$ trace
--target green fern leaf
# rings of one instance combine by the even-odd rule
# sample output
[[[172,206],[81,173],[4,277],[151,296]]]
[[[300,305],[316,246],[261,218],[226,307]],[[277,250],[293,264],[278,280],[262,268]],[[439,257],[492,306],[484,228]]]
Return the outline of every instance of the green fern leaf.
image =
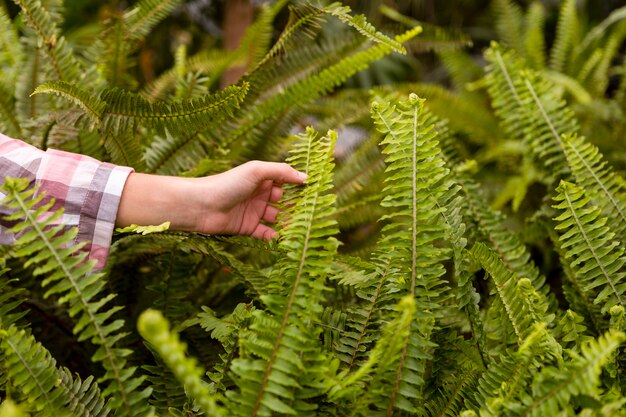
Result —
[[[546,54],[545,35],[544,35],[546,16],[545,6],[539,2],[533,2],[529,6],[525,20],[524,54],[530,66],[535,69],[544,69],[546,65]]]
[[[224,415],[223,409],[217,403],[217,397],[209,392],[208,388],[201,378],[204,373],[196,364],[195,360],[187,357],[185,352],[186,348],[180,341],[177,333],[170,331],[169,324],[160,312],[150,309],[143,312],[138,319],[138,329],[143,338],[155,349],[180,382],[184,385],[186,392],[198,405],[202,411],[209,415],[218,417]]]
[[[42,5],[41,1],[33,0],[14,0],[15,3],[21,7],[24,18],[28,24],[36,33],[40,41],[44,46],[42,49],[48,57],[55,79],[63,81],[70,81],[75,82],[80,80],[81,76],[84,72],[80,63],[75,57],[73,51],[63,36],[61,36],[60,28],[61,22],[59,16]]]
[[[579,281],[588,298],[593,300],[594,304],[600,304],[604,314],[615,304],[625,305],[626,301],[624,294],[626,290],[626,281],[624,272],[620,272],[626,261],[623,247],[613,239],[615,235],[606,225],[607,219],[601,215],[600,209],[596,206],[591,204],[583,189],[574,184],[562,181],[557,189],[554,207],[558,209],[561,214],[554,219],[559,223],[554,228],[561,233],[560,240],[561,247],[565,252],[565,260],[569,263],[576,274],[575,279]]]
[[[274,267],[269,277],[267,289],[261,299],[268,309],[255,311],[250,330],[241,334],[241,357],[233,361],[231,368],[240,391],[229,394],[231,414],[239,416],[257,416],[272,413],[295,413],[302,416],[313,415],[317,406],[310,399],[325,392],[323,380],[331,370],[327,358],[323,353],[318,338],[322,330],[314,324],[323,311],[320,303],[326,275],[339,243],[333,236],[337,233],[336,223],[333,219],[335,198],[330,192],[332,185],[332,152],[336,134],[330,131],[327,137],[318,138],[316,133],[310,127],[294,149],[288,161],[296,168],[308,174],[306,186],[297,193],[291,192],[284,202],[286,209],[280,220],[284,226],[278,247],[285,252]]]
[[[502,40],[504,45],[522,55],[525,50],[524,45],[523,32],[524,22],[522,9],[518,4],[510,0],[494,0],[493,5],[496,17],[496,29],[498,33],[498,38]]]
[[[388,263],[392,268],[384,291],[401,296],[407,293],[416,300],[417,314],[411,325],[409,336],[404,339],[399,361],[384,375],[384,385],[388,386],[383,392],[377,390],[372,406],[390,413],[399,410],[415,413],[422,402],[426,368],[435,344],[430,340],[439,314],[439,304],[448,298],[448,291],[441,277],[445,272],[441,263],[447,256],[447,251],[434,245],[435,240],[444,238],[447,226],[440,219],[445,209],[438,204],[451,185],[447,179],[448,172],[440,155],[435,128],[437,121],[424,108],[424,101],[412,93],[408,99],[392,103],[377,102],[372,105],[372,115],[377,129],[385,135],[383,152],[386,156],[387,167],[382,205],[391,211],[380,219],[386,222],[375,258],[380,267]]]
[[[550,323],[554,317],[547,314],[548,308],[548,303],[534,288],[530,280],[525,277],[519,277],[513,272],[507,269],[505,265],[492,250],[482,243],[476,242],[471,250],[472,255],[478,260],[494,281],[496,289],[506,311],[507,316],[513,327],[519,344],[525,339],[533,329],[535,325],[546,324]]]
[[[567,61],[569,52],[579,42],[579,21],[577,13],[577,2],[574,0],[565,0],[561,5],[555,43],[552,48],[550,59],[550,68],[555,71],[564,72],[568,63]]]
[[[615,332],[606,334],[581,346],[581,355],[573,351],[568,351],[571,357],[566,363],[565,368],[547,367],[542,370],[533,383],[532,388],[533,396],[531,400],[522,405],[514,415],[534,417],[553,415],[558,415],[561,410],[568,409],[572,397],[582,395],[597,398],[600,393],[600,372],[612,358],[615,351],[626,339],[625,333]]]
[[[13,326],[3,328],[0,332],[0,347],[3,352],[3,367],[8,370],[8,376],[14,388],[21,392],[29,405],[37,411],[37,415],[55,417],[68,411],[75,415],[87,417],[105,417],[109,415],[110,410],[101,397],[99,389],[91,376],[82,382],[78,379],[74,379],[66,368],[56,369],[56,362],[51,356],[49,352],[28,333]]]
[[[540,74],[527,69],[523,61],[510,52],[504,54],[497,45],[492,45],[485,55],[490,64],[487,71],[487,81],[496,114],[501,118],[503,127],[509,137],[521,140],[527,150],[545,167],[547,180],[546,182],[550,187],[554,181],[570,175],[564,155],[563,135],[575,133],[580,128],[572,110],[560,96],[554,84]]]
[[[564,138],[565,152],[569,165],[577,183],[586,191],[594,202],[602,211],[603,216],[607,217],[607,224],[612,232],[616,234],[622,242],[626,242],[626,194],[623,189],[623,180],[611,168],[604,159],[597,147],[585,141],[583,137],[569,136]]]
[[[157,24],[167,17],[182,1],[180,0],[141,0],[135,4],[132,8],[126,11],[124,15],[124,19],[126,27],[126,36],[128,41],[136,41],[145,38]]]
[[[13,256],[25,258],[24,266],[34,266],[33,275],[45,275],[41,285],[46,289],[45,297],[57,296],[60,303],[66,305],[69,316],[75,318],[76,322],[73,330],[79,341],[89,340],[98,346],[92,360],[101,361],[106,371],[100,382],[110,382],[102,395],[112,395],[111,406],[118,411],[117,415],[132,416],[143,416],[149,414],[150,410],[144,401],[150,394],[150,390],[137,391],[137,387],[142,383],[143,378],[134,376],[135,367],[127,367],[126,359],[130,351],[115,346],[125,335],[118,330],[123,326],[123,320],[111,318],[121,307],[105,307],[114,297],[114,293],[99,299],[98,295],[102,293],[105,286],[102,274],[92,273],[93,263],[85,261],[86,253],[80,251],[85,244],[72,245],[77,232],[75,228],[58,236],[64,225],[50,226],[59,220],[62,212],[58,211],[43,222],[38,221],[54,202],[41,203],[45,196],[33,188],[27,191],[28,179],[17,180],[8,177],[4,186],[5,198],[2,204],[14,212],[6,220],[21,220],[9,231],[19,236]]]
[[[108,104],[102,113],[102,129],[115,133],[131,131],[139,124],[152,128],[162,132],[166,129],[173,135],[189,134],[190,130],[200,132],[215,124],[219,120],[232,115],[247,92],[248,85],[244,84],[240,86],[233,86],[209,96],[200,98],[171,103],[158,102],[150,103],[139,95],[125,91],[115,89],[111,90],[105,90],[99,98]]]
[[[90,93],[76,86],[63,81],[57,81],[55,82],[48,82],[38,86],[31,95],[42,94],[53,94],[62,97],[83,111],[91,121],[93,126],[101,120],[106,103]]]
[[[360,15],[354,16],[350,15],[351,9],[338,2],[336,2],[324,8],[324,12],[336,17],[343,22],[351,26],[368,39],[374,42],[387,45],[392,50],[406,55],[406,50],[399,41],[390,38],[376,30],[374,26],[367,21],[365,15]]]

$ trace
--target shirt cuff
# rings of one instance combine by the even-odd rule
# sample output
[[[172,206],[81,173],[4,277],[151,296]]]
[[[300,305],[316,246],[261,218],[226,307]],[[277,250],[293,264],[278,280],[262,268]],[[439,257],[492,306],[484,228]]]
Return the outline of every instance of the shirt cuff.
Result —
[[[61,222],[66,226],[78,226],[78,232],[75,242],[88,242],[84,248],[88,253],[88,259],[96,260],[96,268],[101,269],[105,264],[108,256],[117,213],[123,189],[127,179],[134,169],[102,162],[90,157],[67,152],[48,149],[42,161],[37,178],[42,190],[46,195],[55,198],[56,202],[53,210],[63,207],[64,213]]]

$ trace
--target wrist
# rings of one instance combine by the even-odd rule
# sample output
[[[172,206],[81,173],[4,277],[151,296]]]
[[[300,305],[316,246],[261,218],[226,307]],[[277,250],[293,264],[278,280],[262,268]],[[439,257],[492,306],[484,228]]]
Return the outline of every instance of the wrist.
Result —
[[[124,227],[131,224],[146,225],[157,225],[167,221],[171,222],[170,229],[175,230],[190,231],[196,228],[196,222],[199,217],[197,210],[197,206],[193,201],[197,198],[196,183],[195,179],[187,178],[153,175],[137,173],[132,173],[127,179],[120,202],[116,219],[116,227]]]

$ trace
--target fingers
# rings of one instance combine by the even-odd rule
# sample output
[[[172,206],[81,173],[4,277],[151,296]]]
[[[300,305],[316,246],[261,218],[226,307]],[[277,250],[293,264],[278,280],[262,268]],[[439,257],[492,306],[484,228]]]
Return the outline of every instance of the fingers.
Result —
[[[282,188],[277,186],[273,186],[270,195],[270,199],[268,200],[272,203],[276,203],[281,199],[283,194],[283,190]]]
[[[268,205],[265,210],[262,220],[269,223],[275,223],[278,213],[279,213],[279,209],[273,206]]]
[[[284,183],[303,184],[308,175],[298,171],[285,163],[257,161],[250,161],[241,166],[242,168],[250,170],[251,174],[259,181],[270,180],[280,183]]]
[[[277,232],[273,229],[270,227],[263,224],[259,224],[256,228],[251,235],[256,238],[265,240],[269,241],[278,236],[278,232]]]

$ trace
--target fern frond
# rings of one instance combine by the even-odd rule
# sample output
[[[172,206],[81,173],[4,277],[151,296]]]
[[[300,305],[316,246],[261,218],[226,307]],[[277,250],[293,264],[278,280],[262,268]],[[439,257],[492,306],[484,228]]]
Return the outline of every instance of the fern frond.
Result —
[[[601,215],[600,209],[596,206],[591,204],[583,189],[574,184],[562,181],[557,189],[554,206],[561,214],[554,219],[559,223],[554,228],[561,233],[560,239],[561,247],[565,252],[564,257],[570,264],[587,295],[594,303],[602,305],[602,312],[606,313],[615,304],[626,305],[626,283],[625,274],[621,270],[626,261],[624,254],[624,249],[618,242],[613,240],[615,235],[606,225],[607,219]]]
[[[388,223],[384,226],[375,259],[382,266],[388,261],[393,267],[385,291],[400,296],[408,293],[416,300],[417,314],[411,325],[410,334],[404,341],[399,361],[384,376],[384,383],[391,387],[382,392],[377,392],[375,406],[390,414],[396,410],[415,412],[423,399],[425,371],[435,345],[431,339],[440,306],[448,296],[448,290],[441,278],[445,271],[441,263],[447,256],[447,251],[434,245],[435,240],[444,238],[447,226],[441,222],[441,215],[444,210],[438,203],[451,186],[447,178],[448,172],[440,155],[435,128],[437,121],[424,107],[424,100],[412,93],[408,99],[395,102],[375,102],[372,106],[372,115],[377,129],[385,135],[383,152],[386,156],[387,167],[382,205],[392,210],[381,219]]]
[[[31,96],[32,93],[41,82],[45,72],[45,62],[40,48],[33,45],[27,50],[27,58],[22,64],[22,70],[18,76],[17,82],[15,88],[16,108],[18,119],[21,123],[37,118],[49,113],[51,105],[49,97],[43,96]]]
[[[546,49],[544,31],[546,16],[545,6],[539,2],[532,2],[529,6],[525,20],[524,55],[530,66],[535,69],[544,69],[546,65]]]
[[[210,332],[212,338],[219,341],[223,347],[225,352],[219,355],[222,362],[215,363],[214,372],[209,372],[208,375],[219,391],[223,391],[230,387],[232,383],[228,377],[228,372],[232,363],[236,356],[240,332],[248,327],[253,316],[255,309],[251,304],[238,304],[230,315],[220,318],[216,317],[214,312],[203,306],[203,312],[198,314],[198,323],[205,331]]]
[[[534,417],[553,415],[557,415],[560,411],[568,408],[572,397],[582,395],[597,398],[600,394],[600,375],[603,368],[612,358],[615,351],[626,339],[625,333],[615,332],[606,334],[581,346],[581,355],[573,351],[568,351],[571,357],[562,368],[546,367],[540,372],[532,385],[533,397],[522,405],[516,415]]]
[[[79,341],[89,340],[98,346],[92,360],[101,361],[106,371],[100,382],[110,382],[102,395],[112,395],[111,403],[112,408],[119,409],[119,415],[132,416],[144,416],[150,411],[143,400],[150,395],[150,390],[137,391],[137,387],[142,383],[143,378],[134,376],[136,368],[127,366],[126,358],[130,351],[115,346],[125,335],[118,330],[123,326],[123,320],[111,318],[121,307],[104,307],[114,299],[114,294],[103,297],[98,297],[103,291],[105,284],[102,274],[92,273],[93,263],[85,261],[86,253],[80,251],[85,244],[73,245],[77,230],[73,229],[58,236],[64,225],[50,226],[59,220],[62,213],[58,211],[44,222],[39,221],[54,202],[42,203],[43,195],[37,194],[35,189],[27,190],[28,179],[16,180],[8,177],[4,186],[5,198],[2,204],[14,212],[6,220],[21,220],[9,231],[19,236],[13,256],[26,258],[24,266],[34,266],[33,275],[45,275],[41,285],[46,289],[45,297],[57,296],[60,303],[67,305],[69,316],[77,319],[73,330]]]
[[[89,377],[84,382],[72,377],[70,372],[66,368],[56,369],[56,362],[49,352],[28,333],[24,330],[19,330],[14,326],[4,327],[0,331],[0,346],[3,352],[3,366],[7,371],[12,385],[24,395],[26,402],[42,416],[57,416],[66,411],[70,411],[74,415],[89,417],[105,417],[109,415],[110,410],[101,397],[98,386],[93,382],[93,377]]]
[[[202,131],[224,117],[231,116],[247,92],[247,83],[240,86],[233,86],[209,96],[201,98],[172,103],[166,103],[162,102],[150,103],[140,96],[129,92],[118,90],[105,90],[101,96],[101,100],[108,103],[102,114],[102,129],[116,133],[131,131],[139,124],[150,127],[162,132],[166,129],[173,135],[189,134],[190,129],[197,132]]]
[[[516,351],[508,351],[503,354],[498,362],[493,362],[480,378],[473,401],[466,401],[467,407],[482,411],[480,415],[490,416],[499,415],[500,408],[514,402],[520,396],[524,397],[526,388],[535,375],[545,363],[551,362],[555,359],[559,360],[561,355],[560,347],[554,340],[543,324],[530,329],[526,337]]]
[[[378,44],[372,47],[349,56],[311,76],[307,77],[288,87],[283,91],[269,98],[256,106],[253,113],[248,115],[248,119],[245,123],[241,123],[236,129],[221,133],[220,136],[228,138],[231,143],[238,143],[242,148],[250,147],[250,142],[240,140],[247,136],[258,126],[268,120],[273,120],[287,110],[294,107],[314,100],[338,86],[352,75],[363,69],[373,62],[392,52],[391,48],[385,44]],[[396,37],[396,41],[403,43],[417,35],[422,29],[416,28]]]
[[[569,52],[579,43],[579,21],[577,13],[577,4],[576,0],[565,0],[561,4],[555,42],[551,50],[550,63],[550,69],[555,71],[562,72],[566,69]]]
[[[400,301],[396,307],[395,317],[385,325],[367,359],[358,369],[351,373],[349,368],[340,374],[336,383],[331,389],[328,395],[334,401],[343,397],[350,397],[351,401],[350,415],[362,415],[372,404],[374,397],[371,392],[365,393],[366,384],[375,387],[374,391],[381,386],[383,374],[394,368],[399,360],[406,339],[409,335],[410,328],[416,312],[415,300],[407,294]],[[374,374],[369,380],[364,381],[372,372]],[[363,394],[367,395],[363,399]],[[357,406],[353,407],[355,402]]]
[[[323,311],[320,303],[326,274],[339,244],[333,236],[337,233],[336,223],[333,219],[335,198],[330,192],[332,185],[332,152],[336,134],[330,131],[327,137],[318,138],[315,131],[310,128],[294,148],[288,161],[297,169],[308,174],[305,188],[285,199],[286,209],[280,220],[283,225],[279,246],[286,256],[281,257],[270,273],[267,289],[261,299],[268,309],[255,311],[251,331],[242,334],[240,344],[240,358],[234,360],[231,369],[239,390],[229,396],[231,414],[239,416],[256,416],[276,412],[312,416],[318,406],[309,400],[325,391],[323,379],[327,378],[330,365],[318,342],[321,329],[313,324]]]
[[[65,39],[61,34],[59,17],[55,13],[51,13],[42,3],[36,0],[13,0],[20,7],[25,20],[28,24],[36,33],[44,47],[42,48],[44,52],[48,57],[48,60],[54,74],[55,79],[63,81],[70,81],[75,82],[80,80],[83,73],[81,64],[76,58],[73,51]]]
[[[519,5],[511,0],[496,0],[492,3],[496,17],[496,29],[498,33],[498,38],[502,40],[504,45],[520,54],[525,53],[523,33],[524,21],[522,9]]]
[[[472,255],[478,260],[494,281],[496,289],[506,311],[509,320],[515,330],[519,345],[526,338],[536,325],[543,324],[549,324],[553,318],[548,315],[548,303],[534,288],[529,278],[516,276],[514,272],[510,271],[492,250],[481,242],[476,242],[471,250]]]
[[[574,133],[578,130],[578,123],[571,109],[555,90],[554,85],[539,74],[527,69],[523,61],[510,52],[503,54],[498,46],[494,44],[486,53],[486,57],[491,63],[488,68],[487,82],[496,114],[501,118],[503,127],[509,137],[522,140],[527,150],[533,154],[537,160],[542,162],[547,172],[548,185],[569,173],[563,152],[562,135]]]
[[[106,103],[91,93],[67,82],[63,81],[56,81],[54,82],[48,82],[40,85],[32,92],[31,96],[38,94],[53,94],[61,97],[65,99],[75,106],[81,109],[91,121],[93,126],[99,122],[102,116]]]
[[[154,348],[184,387],[189,396],[194,400],[201,410],[209,415],[218,417],[224,415],[224,409],[216,403],[219,397],[210,393],[208,388],[201,378],[204,373],[197,365],[195,360],[186,356],[186,346],[180,342],[178,334],[170,330],[168,322],[159,311],[150,309],[143,312],[138,318],[138,329],[143,338]]]
[[[378,31],[374,26],[367,21],[364,15],[351,16],[351,9],[338,2],[336,2],[324,8],[324,12],[336,17],[343,22],[354,28],[369,40],[378,43],[386,45],[392,50],[402,54],[406,54],[406,50],[402,44],[397,40],[392,39]]]
[[[486,198],[479,185],[466,175],[457,174],[456,178],[462,187],[463,193],[471,216],[477,224],[479,232],[483,239],[487,241],[489,247],[496,251],[497,256],[505,263],[506,269],[513,272],[520,278],[526,278],[530,280],[534,288],[549,305],[548,312],[552,315],[556,310],[556,301],[550,291],[549,287],[546,283],[546,278],[542,275],[532,259],[530,252],[523,243],[518,235],[509,230],[505,225],[506,218],[503,214],[492,209],[486,202]]]
[[[19,37],[14,24],[11,20],[4,1],[0,6],[0,63],[4,64],[3,69],[7,75],[11,74],[8,80],[13,81],[14,77],[18,74],[18,64],[22,62],[24,58],[24,53],[22,45],[19,41]]]
[[[607,224],[610,230],[615,233],[620,240],[626,243],[626,193],[623,188],[624,180],[617,174],[613,170],[604,159],[597,147],[587,142],[583,137],[575,136],[564,137],[565,151],[566,158],[577,184],[585,190],[593,201],[602,211],[602,215],[607,217]]]
[[[132,8],[126,11],[124,15],[126,38],[130,41],[136,41],[142,39],[148,35],[156,25],[169,15],[182,1],[180,0],[141,0],[135,4]]]

